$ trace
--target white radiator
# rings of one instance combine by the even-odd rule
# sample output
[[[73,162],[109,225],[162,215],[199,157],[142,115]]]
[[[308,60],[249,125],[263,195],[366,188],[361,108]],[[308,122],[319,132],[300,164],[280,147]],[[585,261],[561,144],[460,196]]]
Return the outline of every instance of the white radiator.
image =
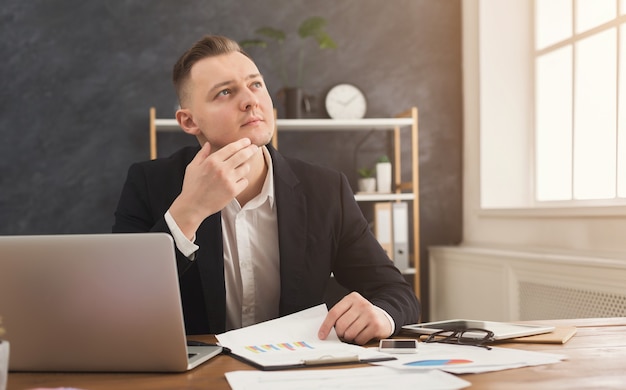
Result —
[[[457,247],[429,247],[430,285],[430,320],[460,318],[485,319],[507,321],[545,319],[606,317],[626,316],[626,259],[531,251],[497,249],[461,246]]]

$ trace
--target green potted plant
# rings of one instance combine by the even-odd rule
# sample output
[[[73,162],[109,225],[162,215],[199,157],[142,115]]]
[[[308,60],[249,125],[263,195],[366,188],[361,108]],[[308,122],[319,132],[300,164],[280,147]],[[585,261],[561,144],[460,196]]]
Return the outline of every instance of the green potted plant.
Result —
[[[392,175],[392,167],[391,163],[386,155],[382,155],[378,160],[376,164],[376,172],[377,192],[384,193],[391,193]]]
[[[359,192],[367,192],[371,193],[376,191],[376,178],[374,177],[375,169],[369,168],[361,168],[357,171],[359,176],[358,183],[358,188]]]
[[[279,75],[283,84],[278,96],[284,97],[287,118],[299,118],[303,107],[307,108],[310,106],[302,91],[305,68],[305,44],[307,40],[313,39],[320,50],[337,48],[336,43],[325,30],[327,23],[325,18],[318,16],[306,18],[300,25],[297,32],[300,39],[297,48],[297,55],[295,79],[291,77],[288,66],[292,64],[294,56],[286,54],[285,45],[288,35],[284,30],[267,26],[261,27],[254,32],[264,38],[249,39],[238,42],[245,49],[250,47],[273,48],[276,49],[270,53],[272,63]]]

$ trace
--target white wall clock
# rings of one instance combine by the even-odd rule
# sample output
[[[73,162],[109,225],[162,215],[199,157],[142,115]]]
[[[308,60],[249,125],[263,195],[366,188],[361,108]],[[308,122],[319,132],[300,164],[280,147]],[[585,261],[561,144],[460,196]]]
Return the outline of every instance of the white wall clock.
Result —
[[[325,103],[326,110],[331,118],[336,119],[359,119],[364,117],[367,107],[367,102],[365,96],[361,90],[354,85],[346,83],[342,83],[336,85],[330,89],[326,96]]]

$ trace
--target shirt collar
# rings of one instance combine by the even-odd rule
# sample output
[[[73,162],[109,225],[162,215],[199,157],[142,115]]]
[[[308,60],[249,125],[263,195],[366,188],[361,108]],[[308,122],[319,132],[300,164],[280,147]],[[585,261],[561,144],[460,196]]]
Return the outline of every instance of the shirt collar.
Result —
[[[261,206],[267,201],[271,210],[274,208],[274,184],[272,160],[269,152],[265,146],[263,146],[262,149],[265,162],[268,168],[266,176],[260,193],[253,198],[248,202],[246,204],[242,209],[254,209]],[[238,204],[237,200],[233,198],[232,204]]]
[[[274,180],[272,159],[270,154],[266,146],[263,146],[262,149],[265,161],[268,168],[266,177],[260,194],[260,198],[264,200],[266,196],[269,201],[270,207],[274,207],[275,192],[274,191]]]

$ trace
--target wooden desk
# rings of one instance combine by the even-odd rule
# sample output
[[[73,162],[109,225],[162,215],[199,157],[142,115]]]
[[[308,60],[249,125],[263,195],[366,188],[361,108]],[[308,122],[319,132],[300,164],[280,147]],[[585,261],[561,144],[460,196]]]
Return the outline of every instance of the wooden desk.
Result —
[[[471,389],[569,389],[626,389],[626,318],[605,318],[601,319],[558,320],[535,322],[563,326],[576,326],[578,330],[577,335],[564,345],[534,344],[501,344],[501,346],[530,350],[565,354],[570,359],[556,364],[521,368],[482,374],[469,374],[459,376],[472,383]],[[216,389],[231,389],[224,376],[225,372],[237,370],[252,370],[253,368],[228,356],[220,355],[190,372],[179,374],[111,374],[89,373],[9,373],[7,390],[21,390],[39,387],[70,387],[93,390],[104,389]],[[204,342],[214,340],[212,336],[193,337]]]

